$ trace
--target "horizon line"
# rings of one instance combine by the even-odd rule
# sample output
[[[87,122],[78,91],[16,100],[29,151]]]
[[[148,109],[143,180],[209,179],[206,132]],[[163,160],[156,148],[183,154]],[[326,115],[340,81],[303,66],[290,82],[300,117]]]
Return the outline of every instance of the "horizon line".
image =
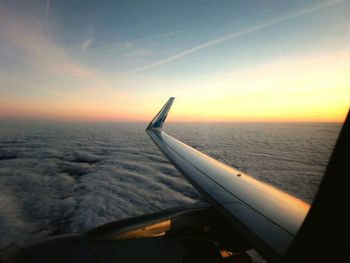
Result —
[[[35,123],[58,123],[81,124],[105,124],[109,123],[111,124],[115,123],[126,124],[137,123],[141,124],[146,124],[150,122],[150,120],[145,121],[139,120],[83,120],[47,119],[25,118],[0,118],[0,122],[12,122]],[[273,123],[320,123],[326,124],[327,123],[337,124],[341,124],[345,121],[338,121],[324,120],[326,121],[318,120],[312,120],[308,121],[302,120],[248,120],[244,121],[240,120],[234,121],[235,120],[229,121],[176,121],[170,120],[165,122],[168,124],[223,124],[246,123],[260,123],[264,124]]]

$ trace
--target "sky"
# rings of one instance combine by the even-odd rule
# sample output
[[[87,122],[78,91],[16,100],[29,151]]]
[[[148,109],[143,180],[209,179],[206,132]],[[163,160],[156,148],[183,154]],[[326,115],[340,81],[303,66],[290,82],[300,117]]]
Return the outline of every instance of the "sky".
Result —
[[[181,122],[252,122],[306,121],[342,122],[350,108],[350,0],[311,0],[305,1],[255,0],[147,1],[68,1],[60,0],[34,1],[0,0],[0,119],[32,119],[78,121],[150,121],[169,97],[177,97],[168,121]]]

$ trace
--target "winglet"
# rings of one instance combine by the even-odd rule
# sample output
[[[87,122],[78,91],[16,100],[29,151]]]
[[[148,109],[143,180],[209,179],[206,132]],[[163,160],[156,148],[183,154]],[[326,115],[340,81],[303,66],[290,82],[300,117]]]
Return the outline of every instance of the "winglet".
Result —
[[[170,109],[175,98],[173,97],[171,97],[158,113],[154,118],[149,124],[147,127],[147,130],[155,128],[162,129],[164,123]]]

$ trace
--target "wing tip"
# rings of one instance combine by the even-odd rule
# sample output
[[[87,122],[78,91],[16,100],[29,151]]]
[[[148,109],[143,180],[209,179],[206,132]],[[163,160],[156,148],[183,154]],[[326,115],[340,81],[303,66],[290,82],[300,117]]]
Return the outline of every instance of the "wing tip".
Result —
[[[153,129],[162,129],[164,123],[169,112],[173,102],[175,99],[175,97],[170,97],[168,100],[158,113],[149,124],[146,129],[146,130]]]

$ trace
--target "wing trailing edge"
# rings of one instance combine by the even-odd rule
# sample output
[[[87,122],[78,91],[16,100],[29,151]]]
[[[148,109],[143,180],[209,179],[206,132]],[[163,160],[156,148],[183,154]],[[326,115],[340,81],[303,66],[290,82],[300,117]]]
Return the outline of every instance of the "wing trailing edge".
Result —
[[[187,145],[167,134],[162,129],[163,125],[174,99],[170,98],[160,111],[148,126],[146,130],[148,134],[153,141],[163,153],[183,175],[206,199],[210,203],[227,218],[230,223],[248,239],[257,250],[268,260],[272,262],[279,261],[287,251],[304,220],[309,209],[309,205],[298,199],[272,186],[255,179],[247,174],[224,164],[210,157]]]

